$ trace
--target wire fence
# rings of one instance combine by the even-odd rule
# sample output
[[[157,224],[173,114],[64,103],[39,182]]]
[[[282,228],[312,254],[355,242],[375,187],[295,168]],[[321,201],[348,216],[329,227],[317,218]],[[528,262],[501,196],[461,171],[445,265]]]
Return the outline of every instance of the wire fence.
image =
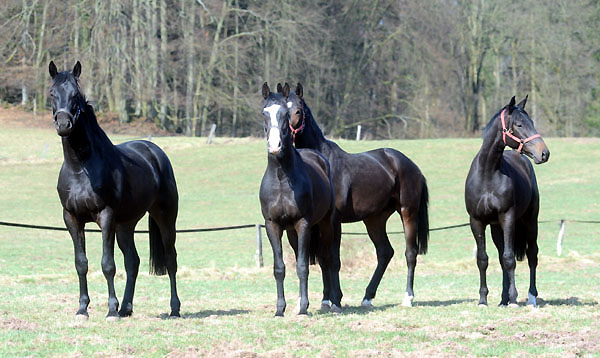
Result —
[[[255,257],[258,266],[263,268],[262,241],[262,236],[261,229],[265,227],[263,224],[246,224],[240,225],[205,228],[198,228],[182,229],[176,230],[176,233],[183,234],[187,233],[210,232],[236,230],[252,228],[256,228],[256,241],[257,247]],[[546,220],[538,221],[538,224],[551,223],[559,223],[560,227],[557,239],[556,249],[558,257],[562,255],[562,244],[565,231],[565,224],[568,222],[572,223],[593,224],[600,224],[600,220],[561,219],[559,220]],[[68,231],[67,227],[62,227],[39,225],[19,223],[0,221],[0,226],[13,227],[27,229],[57,231]],[[429,229],[430,232],[435,231],[440,231],[470,226],[469,222],[468,223],[458,224],[439,227]],[[342,235],[354,236],[361,235],[365,236],[369,234],[365,232],[342,232]],[[84,229],[87,232],[101,233],[101,229]],[[137,230],[134,232],[140,234],[149,233],[149,230]],[[405,231],[396,231],[394,232],[388,232],[388,234],[403,234]]]

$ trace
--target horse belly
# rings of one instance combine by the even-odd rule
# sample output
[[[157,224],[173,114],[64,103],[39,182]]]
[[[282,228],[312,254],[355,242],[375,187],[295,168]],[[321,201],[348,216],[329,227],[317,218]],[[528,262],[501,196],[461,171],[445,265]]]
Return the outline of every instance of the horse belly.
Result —
[[[347,188],[339,193],[336,190],[336,206],[341,216],[342,222],[354,222],[362,220],[374,214],[387,210],[395,210],[395,200],[393,183],[379,183],[374,185],[370,183],[369,178],[365,178],[365,180],[355,181]]]

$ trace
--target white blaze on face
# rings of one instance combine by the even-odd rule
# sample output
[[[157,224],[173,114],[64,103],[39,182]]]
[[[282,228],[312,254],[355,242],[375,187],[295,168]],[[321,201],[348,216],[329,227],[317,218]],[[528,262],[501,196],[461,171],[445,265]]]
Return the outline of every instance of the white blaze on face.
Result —
[[[275,154],[279,152],[281,148],[281,143],[279,125],[277,118],[277,114],[281,106],[277,104],[273,104],[268,107],[264,108],[264,112],[268,113],[271,123],[271,128],[270,128],[267,136],[267,140],[269,152]]]

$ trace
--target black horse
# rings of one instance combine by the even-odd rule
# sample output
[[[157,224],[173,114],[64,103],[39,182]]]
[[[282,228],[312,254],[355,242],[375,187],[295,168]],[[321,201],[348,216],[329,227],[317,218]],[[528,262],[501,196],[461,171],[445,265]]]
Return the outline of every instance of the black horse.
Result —
[[[72,72],[58,72],[54,63],[50,61],[49,70],[53,83],[50,91],[54,123],[58,134],[62,137],[64,160],[59,176],[57,189],[63,208],[63,217],[74,244],[76,270],[79,276],[80,296],[80,306],[76,317],[86,319],[88,315],[87,308],[90,301],[87,286],[88,261],[86,257],[84,227],[86,222],[96,222],[101,228],[103,241],[102,270],[107,281],[109,294],[107,321],[132,314],[132,301],[140,261],[133,238],[135,226],[145,213],[149,211],[150,253],[151,272],[160,275],[168,272],[171,284],[171,316],[179,316],[180,304],[176,288],[176,274],[177,268],[175,242],[175,225],[178,209],[178,194],[172,167],[165,153],[153,143],[146,141],[133,141],[114,146],[98,124],[92,106],[87,103],[79,88],[78,80],[81,72],[81,64],[77,62]],[[121,310],[117,312],[119,305],[114,288],[114,277],[115,273],[114,250],[115,232],[119,247],[123,253],[127,279]]]
[[[386,224],[389,217],[396,211],[400,214],[404,226],[406,245],[405,253],[408,269],[407,284],[403,305],[411,307],[414,298],[413,285],[416,256],[427,252],[429,231],[428,216],[428,191],[425,178],[416,164],[400,152],[390,148],[384,148],[356,154],[350,154],[341,149],[337,144],[325,138],[303,98],[303,86],[298,82],[295,93],[290,94],[287,104],[290,108],[290,123],[296,148],[308,148],[318,150],[330,161],[333,177],[338,220],[334,224],[334,231],[337,238],[341,235],[341,223],[363,221],[367,229],[370,238],[375,246],[378,261],[376,269],[366,289],[362,305],[370,307],[384,272],[394,253],[386,231]]]
[[[539,201],[539,195],[533,165],[520,153],[522,152],[533,159],[536,164],[545,163],[549,158],[549,151],[525,110],[526,98],[516,106],[513,96],[509,104],[498,112],[484,129],[482,146],[473,161],[466,180],[465,191],[466,209],[470,216],[470,226],[477,245],[477,263],[480,274],[480,305],[487,305],[487,295],[486,272],[488,261],[485,244],[485,227],[490,224],[493,241],[497,248],[503,273],[503,285],[501,305],[516,306],[517,292],[515,285],[514,271],[516,265],[515,258],[521,261],[526,253],[530,270],[530,284],[527,304],[535,306],[538,293],[536,287],[536,274],[538,247],[537,245]],[[506,145],[516,151],[504,151]]]
[[[259,196],[267,234],[272,247],[274,258],[274,274],[277,286],[277,316],[283,316],[285,309],[284,287],[285,267],[282,255],[282,239],[283,230],[287,231],[288,239],[295,252],[297,263],[296,268],[300,284],[300,299],[298,303],[298,314],[306,314],[309,303],[307,293],[309,260],[314,264],[314,256],[318,258],[322,271],[324,295],[330,297],[332,303],[330,311],[336,313],[341,312],[341,293],[339,281],[339,248],[340,242],[335,240],[333,233],[334,207],[334,193],[329,164],[325,158],[316,151],[308,150],[299,151],[294,148],[289,123],[289,111],[286,104],[289,93],[289,86],[279,89],[281,93],[272,93],[266,82],[262,85],[264,126],[267,135],[268,151],[268,164],[261,183]]]

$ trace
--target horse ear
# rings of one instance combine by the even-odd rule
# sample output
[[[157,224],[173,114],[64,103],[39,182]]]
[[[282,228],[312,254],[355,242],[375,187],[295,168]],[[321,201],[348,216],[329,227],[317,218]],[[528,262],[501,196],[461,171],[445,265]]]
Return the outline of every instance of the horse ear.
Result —
[[[262,86],[262,94],[264,99],[267,99],[269,96],[271,92],[267,83],[268,82],[264,82]]]
[[[288,83],[287,82],[284,84],[283,91],[282,93],[285,98],[288,98],[290,93],[290,87]]]
[[[283,92],[283,88],[280,82],[279,84],[278,82],[277,87],[277,93],[281,93]]]
[[[57,68],[54,62],[52,61],[50,61],[49,66],[49,73],[52,79],[54,79],[58,73]]]
[[[525,107],[528,97],[528,95],[526,95],[526,96],[522,101],[517,104],[517,106],[523,108],[521,109],[525,109]]]
[[[510,101],[507,107],[509,112],[509,114],[511,114],[514,108],[516,101],[515,102],[515,97],[513,96]]]
[[[303,99],[303,88],[301,84],[302,83],[297,83],[296,91],[295,92],[297,96],[301,99]]]
[[[78,61],[77,61],[73,69],[72,73],[75,78],[79,78],[79,77],[81,73],[81,63]]]

